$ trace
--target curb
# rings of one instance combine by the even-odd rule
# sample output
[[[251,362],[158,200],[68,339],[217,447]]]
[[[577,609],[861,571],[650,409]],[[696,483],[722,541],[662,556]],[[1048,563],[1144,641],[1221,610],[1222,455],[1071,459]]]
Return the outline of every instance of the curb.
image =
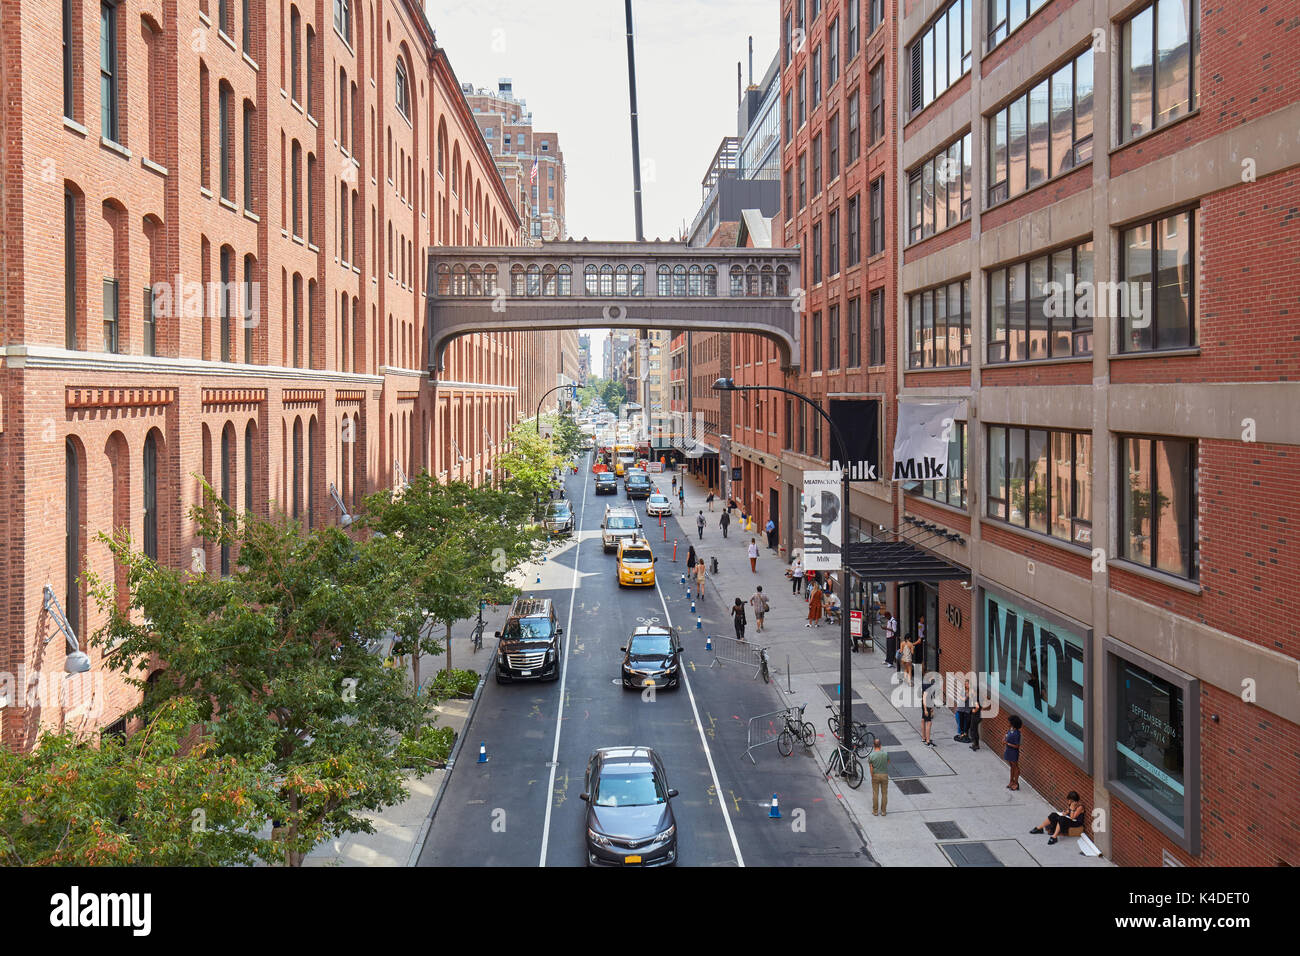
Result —
[[[485,673],[477,685],[461,732],[457,737],[445,767],[445,772],[434,798],[433,802],[416,838],[413,849],[405,865],[409,867],[416,867],[423,850],[436,813],[439,807],[467,733],[487,682]]]

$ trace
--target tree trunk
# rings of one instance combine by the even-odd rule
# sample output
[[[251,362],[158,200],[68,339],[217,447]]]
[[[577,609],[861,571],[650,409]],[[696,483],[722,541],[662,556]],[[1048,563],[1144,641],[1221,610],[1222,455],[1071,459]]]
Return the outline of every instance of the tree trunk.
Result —
[[[451,647],[452,635],[452,626],[450,622],[445,622],[446,636],[445,646],[446,662],[445,671],[450,672],[452,665],[452,651]]]

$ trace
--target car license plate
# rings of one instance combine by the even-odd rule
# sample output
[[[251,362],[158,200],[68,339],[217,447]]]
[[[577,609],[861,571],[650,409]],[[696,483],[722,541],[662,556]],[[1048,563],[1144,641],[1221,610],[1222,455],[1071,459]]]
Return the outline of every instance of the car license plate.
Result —
[[[533,671],[529,670],[524,670],[520,672],[520,676],[531,676]]]
[[[648,687],[652,687],[656,685],[655,679],[648,678],[643,681],[643,686]]]
[[[642,863],[642,855],[630,855],[624,858],[626,864],[638,863]]]

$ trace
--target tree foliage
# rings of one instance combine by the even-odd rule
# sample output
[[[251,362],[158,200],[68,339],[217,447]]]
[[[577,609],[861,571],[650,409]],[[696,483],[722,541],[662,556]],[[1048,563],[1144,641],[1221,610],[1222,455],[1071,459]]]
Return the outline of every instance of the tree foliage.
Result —
[[[424,704],[406,693],[405,674],[386,667],[369,648],[411,602],[411,588],[387,548],[357,541],[338,528],[323,528],[303,536],[297,523],[236,514],[204,484],[205,506],[191,512],[203,538],[234,548],[239,564],[226,579],[161,566],[119,541],[109,543],[127,571],[131,607],[123,613],[109,590],[93,581],[94,593],[110,617],[94,638],[98,645],[115,648],[110,660],[136,683],[162,660],[166,668],[149,684],[141,713],[176,698],[188,701],[210,731],[215,753],[267,771],[273,779],[268,810],[276,825],[273,843],[258,842],[257,856],[296,865],[317,843],[352,831],[374,832],[360,811],[375,811],[406,798],[402,775],[391,753],[399,739],[425,724]]]
[[[554,485],[554,474],[563,464],[563,459],[556,453],[553,439],[543,437],[536,432],[533,422],[521,422],[513,427],[509,434],[510,449],[498,458],[498,466],[506,471],[508,476],[503,483],[503,489],[516,495],[531,507],[532,503],[547,496]]]
[[[71,731],[44,735],[32,751],[21,753],[0,749],[0,866],[180,865],[203,866],[249,863],[256,859],[261,842],[257,836],[270,810],[271,774],[236,756],[219,754],[215,737],[194,727],[199,715],[193,700],[175,699],[158,708],[147,726],[128,740],[107,735],[97,747]]]
[[[557,455],[567,461],[576,458],[584,450],[586,438],[578,425],[575,417],[571,411],[562,411],[558,418],[553,429],[551,439]]]

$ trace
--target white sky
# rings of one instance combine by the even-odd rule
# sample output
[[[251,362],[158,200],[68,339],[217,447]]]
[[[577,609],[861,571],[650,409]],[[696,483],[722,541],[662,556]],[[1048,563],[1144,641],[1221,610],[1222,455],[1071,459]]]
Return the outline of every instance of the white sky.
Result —
[[[460,82],[494,90],[500,77],[512,78],[514,95],[525,100],[538,130],[557,132],[567,169],[566,216],[570,237],[625,240],[635,239],[624,4],[618,0],[456,0],[424,4],[430,22]],[[760,80],[777,48],[779,5],[769,0],[633,0],[644,232],[647,239],[674,237],[693,220],[702,199],[700,182],[721,138],[736,133],[736,63],[740,61],[748,84],[747,37],[754,35],[754,78]],[[592,330],[593,371],[600,366],[604,333]]]

